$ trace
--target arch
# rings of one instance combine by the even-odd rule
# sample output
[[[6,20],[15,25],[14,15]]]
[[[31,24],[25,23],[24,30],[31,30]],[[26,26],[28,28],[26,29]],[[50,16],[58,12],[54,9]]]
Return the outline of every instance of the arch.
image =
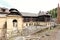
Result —
[[[15,18],[13,21],[13,27],[17,27],[17,20]]]
[[[14,18],[13,22],[17,22],[16,18],[15,20]]]

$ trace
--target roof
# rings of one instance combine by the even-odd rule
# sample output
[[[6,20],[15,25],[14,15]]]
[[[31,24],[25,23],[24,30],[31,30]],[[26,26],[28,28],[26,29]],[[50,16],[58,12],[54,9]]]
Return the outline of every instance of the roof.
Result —
[[[2,14],[6,13],[6,14],[10,13],[9,10],[9,9],[1,7],[0,8],[0,13],[4,13]]]
[[[41,16],[41,15],[51,15],[49,13],[46,13],[46,12],[39,12],[39,13],[28,13],[28,12],[19,12],[17,9],[10,9],[10,10],[6,8],[3,8],[3,9],[8,10],[4,12],[4,11],[0,12],[0,14],[7,14],[8,15],[8,14],[15,15],[15,14],[17,15],[19,13],[19,14],[21,14],[22,16],[31,16],[31,17],[37,17],[37,16]],[[11,13],[11,12],[14,12],[14,13]],[[0,8],[1,10],[2,8]],[[18,12],[18,13],[17,13]]]
[[[44,15],[51,15],[47,12],[42,12],[44,11],[38,13],[39,16]]]
[[[39,15],[35,13],[33,13],[23,12],[19,12],[23,15],[21,16],[30,16],[35,17]]]

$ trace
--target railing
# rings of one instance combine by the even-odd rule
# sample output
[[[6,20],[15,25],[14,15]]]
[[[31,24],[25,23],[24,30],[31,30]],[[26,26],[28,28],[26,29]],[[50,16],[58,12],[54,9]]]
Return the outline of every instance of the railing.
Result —
[[[25,26],[50,26],[52,22],[26,22],[22,25]]]

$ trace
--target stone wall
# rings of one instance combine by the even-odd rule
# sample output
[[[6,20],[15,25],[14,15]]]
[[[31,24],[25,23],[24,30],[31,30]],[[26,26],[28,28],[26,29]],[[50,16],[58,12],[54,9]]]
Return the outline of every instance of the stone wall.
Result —
[[[6,37],[5,33],[6,35],[6,26],[5,28],[6,24],[5,26],[6,18],[7,17],[0,17],[0,39],[2,40],[7,39],[4,37]]]
[[[20,16],[16,15],[12,16],[14,15],[11,15],[7,16],[7,36],[12,36],[10,35],[15,33],[13,25],[13,20],[17,20],[17,28],[16,26],[17,30],[17,31],[21,32],[22,30],[23,22],[23,18]]]

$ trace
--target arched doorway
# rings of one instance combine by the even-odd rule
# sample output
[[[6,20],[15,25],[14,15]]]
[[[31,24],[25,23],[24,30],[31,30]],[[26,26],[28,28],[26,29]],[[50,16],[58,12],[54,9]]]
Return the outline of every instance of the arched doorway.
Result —
[[[13,27],[17,27],[17,20],[15,18],[13,21]]]
[[[13,22],[13,33],[16,34],[18,33],[18,23],[16,19],[14,19]]]

